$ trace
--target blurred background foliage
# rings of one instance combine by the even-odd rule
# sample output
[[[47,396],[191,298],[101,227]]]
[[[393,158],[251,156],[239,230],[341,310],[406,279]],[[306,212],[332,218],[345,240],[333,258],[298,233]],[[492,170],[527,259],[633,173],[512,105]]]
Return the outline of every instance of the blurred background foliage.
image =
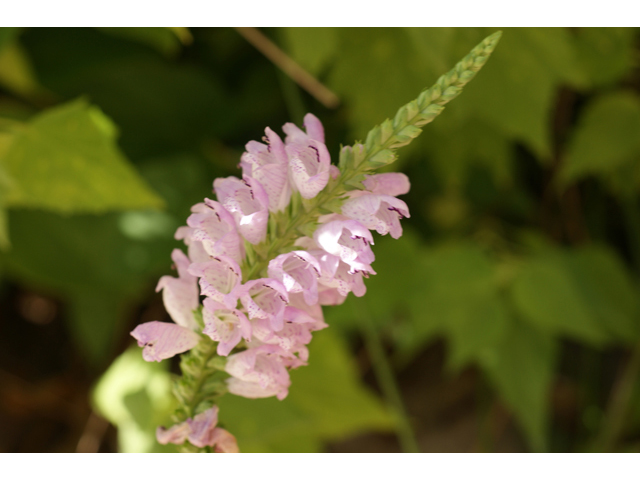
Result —
[[[366,281],[368,294],[324,311],[331,328],[314,336],[309,365],[292,373],[291,395],[284,401],[223,398],[220,421],[237,436],[242,451],[354,451],[399,449],[393,433],[400,423],[377,386],[360,320],[372,319],[404,395],[412,428],[423,451],[640,451],[640,55],[638,29],[596,28],[547,29],[508,29],[485,68],[391,167],[408,175],[413,187],[405,199],[412,213],[401,240],[375,237],[376,275]],[[215,177],[235,175],[244,144],[291,120],[299,124],[308,110],[324,121],[328,147],[336,161],[340,145],[352,144],[445,73],[492,29],[470,28],[337,29],[280,28],[263,30],[266,39],[248,42],[238,30],[165,28],[31,29],[0,28],[0,246],[1,317],[0,451],[110,451],[115,431],[93,409],[116,426],[121,451],[157,451],[153,431],[172,411],[168,377],[176,364],[145,364],[128,333],[137,323],[168,318],[154,289],[159,276],[169,273],[174,230],[185,222],[191,205],[210,195]],[[302,68],[337,95],[338,107],[326,108],[316,91],[307,92],[259,52],[267,45]]]

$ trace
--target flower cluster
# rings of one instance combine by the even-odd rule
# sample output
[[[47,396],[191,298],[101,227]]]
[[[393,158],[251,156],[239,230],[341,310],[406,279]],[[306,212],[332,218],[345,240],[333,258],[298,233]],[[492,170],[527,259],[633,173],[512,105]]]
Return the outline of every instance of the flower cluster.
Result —
[[[364,176],[360,188],[343,193],[341,210],[313,219],[315,230],[311,236],[298,235],[280,251],[271,252],[268,237],[271,217],[287,218],[295,215],[290,203],[313,200],[332,179],[339,180],[340,170],[332,164],[324,139],[324,127],[313,114],[304,117],[305,131],[290,123],[284,125],[285,141],[267,127],[264,143],[249,141],[241,158],[242,177],[217,178],[213,184],[216,200],[207,199],[193,206],[186,226],[180,227],[175,236],[188,246],[188,255],[176,248],[171,255],[179,277],[165,276],[159,280],[157,291],[162,290],[166,309],[175,323],[151,322],[140,325],[131,333],[144,348],[143,356],[146,361],[159,361],[190,350],[198,344],[204,334],[217,343],[217,355],[226,357],[227,387],[230,393],[250,398],[271,397],[286,398],[290,384],[289,370],[306,364],[312,332],[325,328],[321,306],[342,304],[349,292],[361,297],[367,291],[362,278],[375,273],[371,265],[374,260],[372,230],[398,238],[402,233],[399,219],[410,216],[406,204],[395,196],[409,192],[409,180],[402,173],[389,173]],[[158,439],[180,443],[189,437],[189,425],[200,421],[196,416],[166,431],[158,430]],[[256,252],[263,252],[265,268],[252,273],[256,278],[242,278],[252,257],[255,261]],[[202,324],[197,320],[202,297]]]

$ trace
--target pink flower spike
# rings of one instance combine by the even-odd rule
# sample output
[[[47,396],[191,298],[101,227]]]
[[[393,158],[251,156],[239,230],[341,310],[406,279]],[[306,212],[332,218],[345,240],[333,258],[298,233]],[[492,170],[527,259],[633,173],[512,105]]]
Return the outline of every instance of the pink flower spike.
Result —
[[[151,321],[137,326],[130,334],[137,340],[140,347],[144,347],[143,352],[143,358],[147,361],[160,361],[164,359],[170,358],[193,348],[200,341],[200,336],[192,330],[175,324],[155,321]]]
[[[156,287],[156,291],[163,290],[163,301],[167,311],[176,324],[194,330],[198,327],[193,315],[193,311],[197,309],[199,305],[199,296],[197,284],[197,278],[188,273],[188,269],[190,262],[188,257],[179,249],[173,249],[171,256],[178,271],[179,277],[165,276],[161,277]]]
[[[241,262],[244,256],[244,248],[237,230],[233,216],[219,203],[209,199],[205,199],[205,203],[195,205],[192,209],[193,214],[188,217],[187,224],[194,229],[191,238],[194,240],[201,241],[206,252],[211,256],[226,255],[232,258],[237,262]]]
[[[241,235],[251,244],[257,244],[263,241],[266,235],[269,213],[269,199],[263,186],[254,178],[246,177],[242,180],[234,177],[219,178],[214,181],[214,187],[218,200],[233,217]]]
[[[238,289],[238,294],[243,305],[247,311],[250,319],[259,318],[265,318],[269,320],[271,327],[273,331],[280,331],[283,327],[283,320],[284,310],[288,302],[288,294],[282,283],[277,280],[269,278],[262,278],[264,279],[251,280]]]
[[[410,216],[406,203],[392,196],[377,194],[365,194],[350,199],[345,202],[342,207],[342,214],[359,222],[369,229],[376,230],[379,234],[384,235],[388,233],[395,239],[399,238],[402,234],[402,229],[399,219]]]
[[[241,268],[232,258],[225,256],[218,256],[205,263],[195,263],[191,264],[188,270],[190,274],[200,278],[200,286],[202,295],[210,297],[214,300],[227,306],[227,308],[235,308],[237,303],[238,295],[234,290],[241,283],[242,277]]]
[[[252,331],[250,322],[243,313],[236,309],[230,308],[210,298],[204,298],[203,318],[205,325],[203,333],[207,335],[213,340],[219,342],[217,349],[218,355],[227,356],[240,341],[240,339],[250,340]]]
[[[289,293],[303,293],[306,302],[310,305],[317,303],[318,293],[317,280],[320,275],[320,266],[317,260],[306,251],[300,250],[279,255],[279,256],[269,262],[268,271],[269,276],[280,281]]]
[[[380,194],[394,196],[402,195],[408,193],[410,189],[410,183],[408,177],[402,173],[381,173],[383,174],[367,175],[365,180],[362,183],[368,191],[374,194]]]
[[[246,152],[241,155],[241,166],[243,170],[243,176],[253,177],[265,188],[269,201],[269,208],[270,212],[282,211],[289,204],[291,193],[288,177],[288,160],[283,142],[277,134],[267,127],[265,131],[268,145],[253,141],[246,144]]]
[[[202,242],[193,238],[196,231],[195,229],[187,226],[183,226],[178,228],[174,236],[175,240],[183,240],[188,247],[188,256],[191,262],[204,262],[210,259],[209,253],[205,250]]]
[[[283,126],[283,131],[288,135],[285,139],[285,150],[289,159],[290,176],[294,185],[304,199],[314,198],[328,183],[331,163],[330,156],[324,141],[324,132],[321,123],[315,116],[309,114],[305,116],[306,134],[292,123],[288,123]]]
[[[351,267],[350,272],[353,273],[357,271],[372,272],[370,264],[374,261],[375,257],[370,247],[373,242],[373,238],[369,230],[358,222],[353,220],[334,220],[319,227],[315,232],[313,237],[316,243],[325,251],[330,254],[337,256]]]

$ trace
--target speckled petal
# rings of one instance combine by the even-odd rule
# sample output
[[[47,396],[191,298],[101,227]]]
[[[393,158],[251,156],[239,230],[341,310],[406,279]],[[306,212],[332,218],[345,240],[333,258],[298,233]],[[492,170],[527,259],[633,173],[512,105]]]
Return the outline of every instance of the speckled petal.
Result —
[[[171,323],[152,321],[137,326],[130,334],[137,340],[140,347],[144,347],[143,352],[143,358],[147,361],[160,361],[164,359],[170,358],[193,348],[200,341],[200,336],[190,329]]]

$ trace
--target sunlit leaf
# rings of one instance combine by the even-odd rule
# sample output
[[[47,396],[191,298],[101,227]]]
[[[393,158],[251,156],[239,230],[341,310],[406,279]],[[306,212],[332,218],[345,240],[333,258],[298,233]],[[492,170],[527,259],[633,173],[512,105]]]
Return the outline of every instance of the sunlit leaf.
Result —
[[[171,393],[171,379],[167,371],[168,363],[145,362],[142,358],[141,351],[137,346],[133,346],[117,358],[96,384],[92,397],[96,410],[118,428],[119,451],[135,453],[176,451],[172,445],[164,446],[157,443],[155,433],[157,426],[169,424],[171,414],[175,408],[175,401]]]
[[[163,205],[162,200],[149,188],[119,151],[115,142],[116,128],[100,110],[80,100],[47,111],[37,116],[21,129],[15,132],[15,138],[1,161],[16,184],[7,198],[7,205],[14,206],[36,207],[67,213],[91,212],[95,213],[113,210],[141,208],[156,208]]]

